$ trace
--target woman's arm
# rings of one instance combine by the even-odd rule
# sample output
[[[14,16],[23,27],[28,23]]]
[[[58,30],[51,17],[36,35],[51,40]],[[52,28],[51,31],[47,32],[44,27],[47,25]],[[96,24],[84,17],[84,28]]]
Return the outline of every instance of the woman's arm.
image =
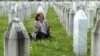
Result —
[[[45,21],[47,28],[50,29],[50,25]]]
[[[36,21],[34,23],[34,32],[37,32],[41,30],[41,25],[40,27]]]

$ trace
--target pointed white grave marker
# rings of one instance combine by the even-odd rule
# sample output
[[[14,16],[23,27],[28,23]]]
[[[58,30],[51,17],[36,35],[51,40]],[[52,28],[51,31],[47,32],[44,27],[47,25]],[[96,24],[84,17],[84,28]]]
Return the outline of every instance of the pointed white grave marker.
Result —
[[[87,52],[87,18],[84,11],[83,10],[79,10],[76,14],[74,18],[74,29],[72,30],[74,30],[73,43],[73,49],[75,54],[77,54],[77,56],[86,56]]]

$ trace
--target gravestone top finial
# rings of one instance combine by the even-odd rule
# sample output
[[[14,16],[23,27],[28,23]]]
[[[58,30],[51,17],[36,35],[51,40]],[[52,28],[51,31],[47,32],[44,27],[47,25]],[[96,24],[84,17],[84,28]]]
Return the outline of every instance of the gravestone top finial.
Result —
[[[13,11],[15,11],[13,6],[12,8],[11,6],[11,11],[15,12]]]
[[[69,13],[75,14],[75,11],[72,9],[71,8]]]
[[[87,19],[86,15],[84,11],[80,9],[76,14],[74,18],[75,19]]]
[[[21,22],[19,18],[15,18],[11,21],[14,22],[18,23]]]
[[[81,9],[84,10],[85,10],[85,5],[80,3],[78,5],[77,3],[76,9],[77,7],[77,11]]]

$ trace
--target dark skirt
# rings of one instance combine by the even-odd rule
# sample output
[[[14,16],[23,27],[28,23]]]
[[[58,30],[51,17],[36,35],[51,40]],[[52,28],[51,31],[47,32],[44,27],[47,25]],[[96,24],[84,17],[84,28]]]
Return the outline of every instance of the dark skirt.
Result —
[[[50,32],[48,30],[46,35],[45,33],[44,33],[40,31],[36,33],[36,39],[39,39],[46,38],[50,37]]]

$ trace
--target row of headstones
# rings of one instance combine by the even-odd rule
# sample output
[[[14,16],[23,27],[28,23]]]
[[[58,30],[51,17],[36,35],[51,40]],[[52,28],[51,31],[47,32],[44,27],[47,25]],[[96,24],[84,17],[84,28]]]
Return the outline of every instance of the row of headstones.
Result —
[[[5,14],[7,14],[13,5],[14,7],[16,3],[20,3],[18,2],[0,2],[0,15]],[[21,3],[23,4],[24,3],[20,2]],[[26,3],[27,3],[27,2],[26,1]]]
[[[30,3],[30,4],[27,2],[1,2],[0,5],[0,15],[1,15],[5,14],[10,16],[8,17],[12,17],[13,16],[14,18],[16,13],[16,17],[23,19],[25,18],[29,18],[30,14],[35,11],[36,11],[36,10],[39,5],[38,4]],[[36,8],[36,6],[37,6],[37,7]]]
[[[62,2],[69,1],[100,1],[98,0],[0,0],[1,1],[51,1],[49,2],[58,1],[64,1]]]
[[[24,19],[28,19],[34,11],[36,11],[36,9],[35,10],[33,5],[34,4],[26,4],[22,3],[24,4],[18,3],[20,4],[16,4],[10,8],[12,9],[9,10],[8,16],[9,14],[9,19],[10,23],[13,19],[13,18],[17,18],[16,17],[21,19],[22,22]],[[34,7],[36,8],[38,7]]]
[[[92,52],[92,56],[99,56],[100,50],[99,52],[100,48],[99,43],[100,39],[99,41],[100,37],[99,39],[100,35],[99,36],[100,32],[100,22],[99,18],[100,14],[99,13],[100,9],[98,7],[98,10],[96,10],[98,6],[98,4],[94,3],[94,5],[91,1],[91,3],[85,3],[85,5],[86,5],[88,6],[84,6],[84,2],[83,4],[82,2],[79,6],[75,4],[79,4],[78,3],[74,4],[75,3],[64,3],[66,4],[58,3],[59,2],[55,3],[54,2],[53,6],[56,12],[59,17],[60,21],[62,24],[66,29],[68,33],[68,34],[73,36],[73,50],[76,55],[77,53],[77,56],[86,56],[87,54],[87,33],[88,29],[93,28],[93,24],[94,16],[98,17],[97,18],[97,23],[98,21],[97,25],[99,25],[95,27],[92,36],[93,34],[92,41],[93,39],[91,47],[92,49],[91,48]],[[72,8],[74,7],[76,6],[76,8]],[[98,38],[95,38],[96,37]]]
[[[26,19],[29,18],[33,12],[36,12],[37,9],[39,6],[42,6],[43,7],[44,12],[46,16],[47,8],[48,8],[47,4],[41,4],[41,3],[38,3],[36,4],[36,3],[32,3],[31,5],[30,3],[27,4],[25,6],[27,5],[28,7],[25,8],[23,5],[19,5],[19,6],[17,6],[18,9],[17,9],[17,16],[16,17],[21,18],[23,20],[23,19]],[[35,4],[35,5],[34,4]],[[29,5],[29,6],[28,5]]]
[[[4,44],[4,56],[30,56],[30,42],[29,44],[30,40],[28,33],[25,28],[23,24],[23,20],[22,22],[23,18],[24,17],[25,17],[25,15],[23,16],[24,15],[22,14],[26,14],[26,17],[28,13],[28,16],[30,16],[32,12],[34,12],[38,10],[37,7],[39,7],[40,5],[38,5],[42,3],[35,4],[34,6],[34,3],[15,3],[17,4],[13,5],[12,6],[9,13],[8,14],[10,13],[9,18],[11,20],[8,27],[7,31],[5,35]],[[48,8],[48,4],[44,4],[46,5],[41,5],[42,6],[44,6],[44,12],[45,14],[47,10],[46,9]],[[27,10],[25,10],[26,7]],[[25,5],[25,9],[24,7]],[[19,12],[18,10],[19,8]]]
[[[79,8],[82,8],[83,7],[83,9],[86,14],[87,17],[88,17],[88,27],[90,29],[93,28],[93,19],[96,13],[96,6],[94,4],[96,3],[93,4],[93,3],[91,3],[89,4],[89,3],[85,3],[84,5],[80,5],[81,3],[79,4],[74,2],[65,3],[66,4],[58,3],[58,5],[54,6],[54,8],[55,8],[56,12],[58,15],[60,19],[60,21],[64,27],[66,28],[66,30],[70,32],[69,30],[70,30],[70,25],[69,25],[71,20],[72,21],[72,19],[70,19],[70,17],[74,17],[75,13],[79,10]],[[68,33],[72,35],[72,33]],[[92,5],[94,5],[93,7]],[[66,21],[68,21],[67,23]],[[81,7],[81,6],[83,6]],[[87,6],[86,6],[87,5]],[[79,7],[80,6],[80,7]],[[57,10],[56,10],[57,9]],[[72,27],[71,28],[72,28]]]
[[[27,19],[32,15],[30,14],[35,13],[39,6],[42,6],[45,14],[45,17],[48,9],[48,3],[40,2],[0,2],[0,15],[4,15],[5,14],[9,16],[9,22],[11,22],[13,18],[15,18],[16,17],[21,19],[22,22],[24,20],[22,19]]]

